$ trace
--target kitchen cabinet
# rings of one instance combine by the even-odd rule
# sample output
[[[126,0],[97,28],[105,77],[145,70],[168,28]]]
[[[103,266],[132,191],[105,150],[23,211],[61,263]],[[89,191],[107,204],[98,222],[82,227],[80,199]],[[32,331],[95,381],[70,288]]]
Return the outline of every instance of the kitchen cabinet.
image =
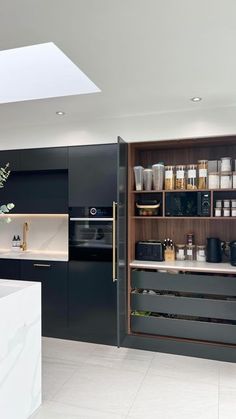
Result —
[[[59,337],[64,335],[67,325],[67,263],[63,262],[45,261],[30,260],[21,261],[21,269],[20,276],[22,280],[34,281],[42,283],[42,320],[43,336],[52,336]]]
[[[9,163],[9,169],[12,171],[16,171],[20,170],[20,151],[18,150],[2,150],[4,151],[0,151],[0,167],[5,167],[6,163]]]
[[[30,171],[53,170],[64,170],[68,169],[68,147],[56,147],[54,148],[49,148],[27,149],[23,149],[19,151],[20,167],[20,171]]]
[[[19,280],[20,278],[20,262],[19,260],[5,259],[0,259],[0,279],[8,279]]]
[[[69,147],[69,207],[96,206],[112,206],[112,201],[116,201],[117,163],[117,144],[107,144],[103,145],[93,145],[87,146]]]
[[[8,203],[13,202],[15,206],[11,213],[24,213],[28,214],[35,213],[68,213],[68,179],[66,171],[39,171],[37,172],[12,172],[4,188],[0,190],[0,201],[3,203]]]
[[[117,339],[116,291],[116,284],[112,280],[112,262],[89,261],[89,263],[85,261],[69,261],[69,336],[74,339],[106,344],[116,345]]]

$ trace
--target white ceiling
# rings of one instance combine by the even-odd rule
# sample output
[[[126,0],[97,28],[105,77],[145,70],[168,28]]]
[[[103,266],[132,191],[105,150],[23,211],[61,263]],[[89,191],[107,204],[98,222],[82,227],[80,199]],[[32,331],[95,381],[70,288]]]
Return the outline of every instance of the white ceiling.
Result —
[[[221,131],[232,133],[236,128],[231,122],[236,120],[236,56],[235,51],[236,29],[236,0],[230,0],[57,0],[20,0],[5,1],[0,2],[0,50],[53,41],[103,92],[97,94],[83,95],[7,104],[0,105],[0,148],[15,148],[17,139],[22,145],[26,136],[28,146],[39,145],[41,135],[43,145],[51,145],[53,136],[56,144],[80,142],[81,136],[87,141],[110,141],[118,135],[129,136],[126,140],[155,139],[160,136],[166,137],[162,126],[166,123],[169,129],[173,120],[174,127],[180,121],[181,126],[190,124],[187,130],[170,130],[166,136],[175,135],[202,135],[206,133],[216,134]],[[204,99],[198,103],[193,103],[188,99],[194,96],[200,96]],[[66,112],[66,116],[58,117],[55,113],[58,109]],[[224,115],[221,127],[217,122],[220,116]]]

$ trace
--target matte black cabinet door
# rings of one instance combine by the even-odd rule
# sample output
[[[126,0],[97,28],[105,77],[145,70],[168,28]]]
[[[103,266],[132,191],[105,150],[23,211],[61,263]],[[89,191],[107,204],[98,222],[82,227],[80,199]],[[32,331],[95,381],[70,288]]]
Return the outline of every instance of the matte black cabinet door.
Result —
[[[12,171],[16,171],[20,170],[20,154],[19,150],[6,150],[8,151],[3,150],[5,151],[0,151],[0,167],[5,167],[6,163],[9,163],[9,169]]]
[[[20,262],[19,260],[5,259],[1,259],[0,262],[0,279],[10,279],[19,280],[20,278]]]
[[[117,330],[116,325],[117,318],[116,313],[116,283],[112,283],[112,262],[85,262],[69,261],[69,336],[73,339],[106,344],[116,345],[116,334]]]
[[[40,282],[42,283],[42,321],[43,335],[48,336],[56,336],[63,335],[67,324],[67,262],[57,262],[33,260],[27,261],[25,260],[21,262],[21,279],[26,280]]]
[[[107,144],[103,145],[95,145],[87,146],[69,147],[69,207],[84,206],[112,206],[112,201],[116,201],[116,181],[117,159],[117,144]]]
[[[68,169],[68,147],[57,147],[55,148],[28,149],[20,150],[20,170],[24,171],[51,170],[57,170]]]
[[[48,172],[39,171],[35,172],[12,172],[4,188],[0,190],[0,203],[14,203],[15,207],[12,212],[15,213],[55,213],[68,213],[68,175],[66,171],[54,171]]]

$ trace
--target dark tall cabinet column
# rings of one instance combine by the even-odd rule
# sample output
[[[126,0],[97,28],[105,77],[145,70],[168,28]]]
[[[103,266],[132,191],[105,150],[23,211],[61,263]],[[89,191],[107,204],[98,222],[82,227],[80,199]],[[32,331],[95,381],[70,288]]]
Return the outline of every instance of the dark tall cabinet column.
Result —
[[[69,207],[88,206],[112,206],[112,201],[116,201],[116,189],[117,151],[117,144],[106,144],[102,145],[98,145],[71,147],[69,149]]]

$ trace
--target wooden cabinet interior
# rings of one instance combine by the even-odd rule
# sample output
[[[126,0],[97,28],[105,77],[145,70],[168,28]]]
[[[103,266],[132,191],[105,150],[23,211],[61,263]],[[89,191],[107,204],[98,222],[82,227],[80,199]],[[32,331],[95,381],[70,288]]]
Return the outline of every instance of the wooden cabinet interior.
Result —
[[[236,160],[236,136],[229,136],[227,137],[206,138],[187,140],[178,140],[138,143],[129,144],[129,150],[128,203],[128,263],[135,259],[135,242],[142,240],[162,240],[169,236],[176,243],[186,243],[186,234],[190,232],[195,234],[195,244],[206,244],[206,237],[219,237],[221,240],[229,242],[236,239],[235,226],[236,221],[235,217],[220,218],[214,217],[214,207],[216,199],[236,199],[236,190],[223,190],[211,191],[211,217],[165,217],[165,195],[166,191],[159,191],[144,192],[143,196],[161,200],[161,210],[158,217],[147,217],[137,216],[135,209],[135,203],[138,197],[142,196],[142,193],[135,191],[133,167],[139,164],[145,168],[151,167],[155,163],[162,162],[166,165],[191,164],[197,164],[198,160],[220,160],[220,158],[228,156]],[[129,268],[128,277],[128,333],[132,334],[131,328],[132,320],[131,314],[133,309],[131,301],[132,293],[132,286],[131,281],[132,269]],[[153,323],[159,323],[154,320]]]

